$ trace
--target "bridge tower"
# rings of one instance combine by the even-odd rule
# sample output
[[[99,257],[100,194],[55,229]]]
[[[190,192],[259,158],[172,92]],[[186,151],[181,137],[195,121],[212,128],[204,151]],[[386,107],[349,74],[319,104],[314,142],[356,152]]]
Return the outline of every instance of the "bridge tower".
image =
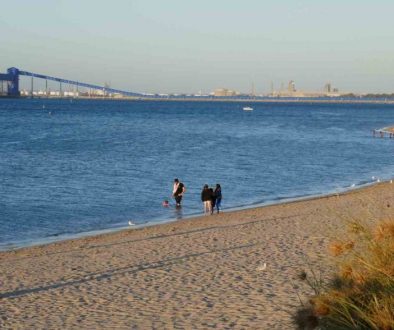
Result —
[[[7,75],[8,73],[10,79],[8,82],[8,96],[12,96],[15,97],[20,96],[19,85],[19,69],[18,69],[14,67],[7,69]]]

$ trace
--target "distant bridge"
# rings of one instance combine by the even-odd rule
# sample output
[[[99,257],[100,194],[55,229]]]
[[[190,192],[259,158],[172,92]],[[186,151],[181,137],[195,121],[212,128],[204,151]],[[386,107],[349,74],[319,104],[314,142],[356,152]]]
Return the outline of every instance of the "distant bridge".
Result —
[[[150,94],[139,93],[127,91],[91,84],[60,78],[20,70],[17,68],[14,67],[7,69],[7,73],[0,73],[0,80],[2,84],[4,80],[7,84],[7,95],[11,97],[16,97],[20,96],[20,92],[19,85],[20,76],[26,76],[31,77],[31,88],[33,93],[33,79],[35,78],[44,79],[46,82],[46,92],[47,94],[48,81],[54,81],[60,83],[60,93],[62,90],[62,84],[73,85],[77,87],[77,89],[80,87],[98,90],[102,90],[104,93],[116,93],[121,94],[126,96],[143,97],[148,97]]]
[[[38,95],[40,97],[45,96],[49,96],[48,89],[48,81],[54,81],[59,83],[59,91],[60,93],[55,96],[63,97],[63,84],[76,86],[77,96],[79,93],[79,87],[102,91],[102,95],[113,94],[120,94],[124,96],[134,97],[142,99],[174,99],[213,100],[250,100],[265,99],[262,97],[245,94],[230,96],[224,96],[181,94],[164,94],[142,93],[134,92],[111,88],[107,86],[102,86],[71,80],[35,73],[21,70],[15,67],[7,68],[7,73],[0,73],[0,95],[6,95],[10,97],[17,97],[21,96],[20,85],[20,77],[23,76],[31,77],[30,95],[33,97],[34,85],[34,78],[45,80],[45,93]],[[4,89],[4,82],[7,86],[5,93]]]
[[[20,85],[20,76],[31,77],[30,95],[33,97],[34,79],[38,79],[45,80],[45,93],[38,94],[39,97],[45,96],[49,96],[48,89],[48,81],[53,81],[59,83],[59,93],[54,96],[67,96],[65,92],[63,95],[63,84],[70,86],[76,86],[76,95],[79,95],[79,87],[101,91],[100,95],[117,94],[130,97],[135,97],[141,99],[155,99],[208,100],[229,100],[240,101],[287,102],[359,102],[367,102],[374,103],[379,102],[390,103],[394,103],[394,101],[388,100],[385,96],[382,100],[377,98],[367,99],[356,98],[351,96],[347,97],[301,97],[303,98],[288,96],[257,96],[253,93],[249,94],[241,94],[222,96],[217,95],[187,94],[162,94],[142,93],[134,92],[111,88],[107,86],[102,86],[71,80],[21,70],[15,67],[7,68],[7,73],[0,73],[0,96],[5,95],[12,97],[17,97],[21,96]],[[4,90],[4,84],[6,84],[6,90]],[[89,96],[92,94],[89,92]]]

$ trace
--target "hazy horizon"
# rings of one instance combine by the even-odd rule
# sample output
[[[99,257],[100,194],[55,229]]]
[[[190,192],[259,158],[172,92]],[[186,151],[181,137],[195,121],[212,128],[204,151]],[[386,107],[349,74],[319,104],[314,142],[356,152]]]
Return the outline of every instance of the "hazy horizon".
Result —
[[[280,89],[282,82],[286,88],[289,79],[295,81],[297,89],[307,91],[321,91],[325,83],[330,82],[342,92],[385,92],[394,93],[394,23],[391,17],[394,7],[393,2],[379,0],[373,3],[351,0],[345,3],[335,0],[323,4],[310,1],[296,1],[284,0],[278,3],[251,0],[242,4],[237,1],[210,2],[205,0],[190,2],[175,0],[167,2],[121,0],[103,5],[95,1],[57,1],[41,0],[31,1],[1,2],[0,26],[1,32],[0,73],[13,66],[29,71],[102,85],[107,81],[115,88],[139,92],[166,93],[208,93],[217,88],[223,87],[249,93],[253,82],[257,94],[270,92],[272,81],[276,90]]]

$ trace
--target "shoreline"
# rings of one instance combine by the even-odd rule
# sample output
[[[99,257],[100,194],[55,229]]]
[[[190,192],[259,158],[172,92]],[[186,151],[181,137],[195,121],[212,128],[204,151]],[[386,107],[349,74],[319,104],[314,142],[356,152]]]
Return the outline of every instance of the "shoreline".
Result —
[[[82,96],[78,97],[35,97],[32,99],[40,100],[80,100],[124,101],[143,102],[147,101],[164,102],[219,102],[242,103],[299,103],[308,103],[315,104],[319,103],[326,104],[367,104],[394,105],[394,99],[391,98],[387,99],[382,99],[356,98],[358,99],[337,98],[329,99],[325,98],[321,99],[317,98],[300,97],[288,98],[285,97],[281,98],[271,97],[263,98],[226,98],[194,97],[156,97],[158,98],[150,97],[125,97],[121,98],[107,97],[89,97]],[[9,99],[13,100],[22,99],[31,99],[30,97],[13,97],[3,96],[5,97],[0,97],[0,99]]]
[[[15,251],[22,249],[39,246],[43,246],[65,241],[110,234],[119,232],[125,230],[138,229],[147,227],[158,226],[185,220],[192,220],[203,216],[202,212],[200,213],[195,213],[178,218],[174,218],[151,220],[146,220],[145,222],[131,226],[126,225],[83,232],[44,237],[44,238],[22,241],[11,243],[7,243],[2,246],[0,244],[0,253],[4,252]],[[375,185],[380,183],[380,181],[371,181],[362,183],[353,187],[342,187],[327,192],[307,195],[302,195],[294,197],[286,197],[259,203],[261,202],[226,208],[220,213],[228,213],[258,208],[292,203],[317,199],[345,194],[352,191]],[[382,181],[382,183],[393,181],[394,178]]]
[[[353,219],[378,220],[393,216],[394,184],[383,182],[336,195],[316,197],[312,199],[193,218],[154,226],[128,230],[9,251],[0,253],[0,277],[2,284],[0,288],[0,328],[134,328],[138,329],[153,328],[167,329],[178,328],[243,328],[288,329],[295,328],[291,317],[299,305],[298,298],[307,299],[312,292],[306,284],[297,280],[300,271],[314,269],[325,279],[332,273],[333,261],[327,254],[327,246],[333,238],[339,239],[346,234],[346,222]]]

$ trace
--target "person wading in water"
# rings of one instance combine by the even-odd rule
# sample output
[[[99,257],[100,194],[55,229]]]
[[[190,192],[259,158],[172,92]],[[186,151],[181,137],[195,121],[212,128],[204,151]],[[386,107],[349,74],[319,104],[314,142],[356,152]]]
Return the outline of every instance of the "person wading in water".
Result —
[[[186,189],[183,183],[181,182],[176,178],[175,180],[174,178],[173,192],[173,196],[175,199],[176,203],[176,207],[180,207],[183,195],[186,191]]]

